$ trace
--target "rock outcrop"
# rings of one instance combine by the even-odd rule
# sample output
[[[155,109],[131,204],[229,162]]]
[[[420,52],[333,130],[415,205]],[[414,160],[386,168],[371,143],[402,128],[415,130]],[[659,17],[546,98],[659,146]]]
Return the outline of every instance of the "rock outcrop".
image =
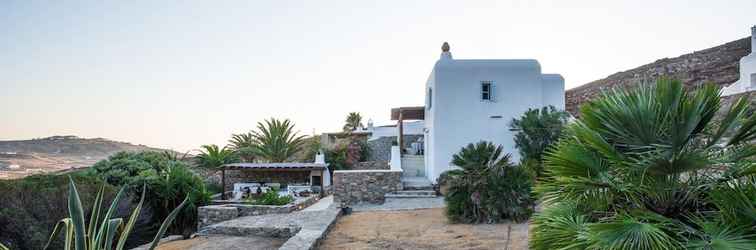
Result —
[[[751,53],[750,37],[741,39],[718,46],[673,58],[664,58],[637,68],[613,74],[603,79],[597,80],[566,91],[565,96],[566,110],[573,115],[578,116],[579,105],[597,97],[604,90],[619,87],[625,88],[645,82],[652,82],[660,76],[667,76],[682,80],[686,86],[693,87],[707,82],[711,82],[724,87],[738,80],[739,76],[739,59]]]

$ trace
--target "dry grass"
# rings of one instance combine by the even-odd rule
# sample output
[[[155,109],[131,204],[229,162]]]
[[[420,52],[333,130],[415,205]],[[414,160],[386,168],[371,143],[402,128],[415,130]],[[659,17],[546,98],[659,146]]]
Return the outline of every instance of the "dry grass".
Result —
[[[476,225],[462,224],[449,224],[446,219],[441,208],[428,209],[405,211],[377,212],[360,212],[340,218],[321,246],[321,249],[527,249],[528,224],[480,224]],[[507,231],[511,225],[511,231],[509,243],[507,248]]]

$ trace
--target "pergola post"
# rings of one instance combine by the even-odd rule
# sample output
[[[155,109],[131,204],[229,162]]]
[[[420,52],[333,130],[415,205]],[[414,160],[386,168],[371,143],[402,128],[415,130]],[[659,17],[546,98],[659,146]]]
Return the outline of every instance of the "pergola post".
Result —
[[[225,192],[226,192],[225,186],[226,188],[225,181],[225,166],[222,166],[221,169],[221,173],[222,173],[221,177],[222,187],[221,194],[221,198],[222,200],[226,200],[226,196]]]
[[[321,177],[320,184],[321,191],[320,194],[320,198],[322,198],[326,195],[323,194],[327,191],[324,188],[324,180],[325,182],[324,174],[324,170],[321,170],[320,173],[320,179]]]
[[[399,108],[398,117],[398,125],[397,123],[398,129],[398,133],[397,142],[400,150],[399,151],[400,157],[403,153],[402,151],[403,147],[403,113],[401,108]]]

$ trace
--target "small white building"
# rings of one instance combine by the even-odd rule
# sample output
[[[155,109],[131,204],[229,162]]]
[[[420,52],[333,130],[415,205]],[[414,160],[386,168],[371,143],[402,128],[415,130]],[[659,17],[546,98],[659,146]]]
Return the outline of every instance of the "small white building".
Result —
[[[722,90],[722,95],[725,96],[733,95],[752,91],[756,91],[756,30],[756,26],[751,27],[751,53],[748,55],[740,59],[740,65],[739,69],[740,71],[740,75],[739,80],[732,84]]]
[[[435,64],[426,83],[425,94],[426,98],[425,113],[425,171],[429,181],[434,182],[441,173],[452,168],[451,164],[452,156],[465,145],[483,140],[502,145],[505,153],[511,153],[515,162],[520,158],[514,145],[513,132],[509,130],[509,125],[513,118],[519,117],[529,109],[552,105],[559,109],[564,109],[565,104],[564,93],[564,78],[558,74],[542,74],[539,62],[533,59],[503,59],[487,60],[453,59],[448,43],[444,43],[440,59]]]

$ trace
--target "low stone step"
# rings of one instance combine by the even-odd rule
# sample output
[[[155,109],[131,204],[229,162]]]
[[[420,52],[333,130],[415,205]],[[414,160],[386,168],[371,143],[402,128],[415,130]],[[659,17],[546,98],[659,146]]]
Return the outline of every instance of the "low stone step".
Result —
[[[384,197],[387,198],[435,198],[436,196],[434,191],[397,191],[399,192],[394,192],[385,194]]]
[[[398,191],[392,193],[403,195],[434,195],[437,193],[433,190],[401,190],[403,191]]]

